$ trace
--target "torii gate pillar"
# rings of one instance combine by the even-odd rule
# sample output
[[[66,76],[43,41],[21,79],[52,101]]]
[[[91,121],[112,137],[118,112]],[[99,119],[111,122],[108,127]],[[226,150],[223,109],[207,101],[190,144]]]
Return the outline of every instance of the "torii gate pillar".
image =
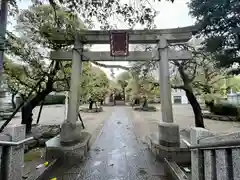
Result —
[[[159,62],[159,74],[160,92],[161,104],[162,118],[162,122],[159,123],[159,144],[164,146],[171,147],[179,147],[180,145],[180,141],[179,126],[173,122],[172,102],[171,99],[171,86],[169,72],[168,50],[168,47],[167,40],[162,36],[161,35],[158,44]]]
[[[63,123],[61,128],[60,139],[62,144],[69,144],[69,143],[78,141],[80,139],[82,126],[80,122],[79,123],[77,122],[78,118],[79,106],[79,92],[80,84],[79,84],[81,76],[82,68],[82,60],[83,44],[80,42],[78,37],[76,37],[76,38],[73,51],[72,65],[71,80],[70,85],[69,102],[69,106],[67,110],[67,119],[65,119]]]

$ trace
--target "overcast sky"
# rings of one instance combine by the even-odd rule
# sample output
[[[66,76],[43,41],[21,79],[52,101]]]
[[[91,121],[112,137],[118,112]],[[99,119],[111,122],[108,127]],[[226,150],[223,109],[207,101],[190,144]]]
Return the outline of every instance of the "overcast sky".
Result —
[[[189,14],[189,10],[187,4],[188,0],[178,0],[173,3],[169,2],[170,1],[161,0],[161,2],[153,2],[153,0],[146,0],[146,3],[151,2],[151,6],[155,8],[155,10],[159,12],[156,18],[155,19],[155,23],[158,29],[182,27],[192,25],[194,24],[194,20]],[[108,51],[110,50],[110,46],[108,45],[94,45],[92,48],[93,51]],[[30,4],[30,0],[22,0],[19,4],[19,8],[22,9],[26,9]],[[125,29],[127,28],[126,24],[118,19],[117,18],[118,24],[118,28],[121,29]],[[107,64],[117,64],[126,65],[129,63],[125,62],[107,62]],[[12,20],[9,21],[13,24],[8,26],[8,30],[12,30],[12,26],[16,23]],[[107,73],[108,77],[110,74],[110,70],[108,69],[102,69]],[[114,70],[115,73],[118,74],[123,71],[119,70]],[[141,29],[144,28],[140,26],[136,26],[135,29]],[[130,2],[134,2],[131,0],[122,0],[120,1]],[[98,26],[95,27],[98,28]]]

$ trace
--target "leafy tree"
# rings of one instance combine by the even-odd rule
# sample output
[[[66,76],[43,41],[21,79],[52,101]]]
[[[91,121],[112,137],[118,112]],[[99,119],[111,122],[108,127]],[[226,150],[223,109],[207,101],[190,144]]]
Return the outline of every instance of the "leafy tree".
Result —
[[[28,9],[21,12],[17,19],[17,28],[21,31],[18,31],[18,37],[11,33],[8,33],[7,42],[8,53],[15,57],[15,59],[24,64],[24,74],[26,75],[25,79],[20,82],[20,79],[17,80],[30,91],[34,90],[34,94],[31,99],[26,102],[22,109],[22,124],[26,124],[26,129],[28,133],[31,129],[32,117],[32,110],[51,92],[55,90],[56,82],[62,81],[58,76],[61,70],[68,67],[70,63],[63,63],[50,60],[46,54],[51,50],[66,49],[69,47],[65,44],[57,44],[50,40],[51,34],[58,32],[66,32],[68,35],[75,32],[76,29],[84,28],[82,22],[75,16],[69,19],[69,14],[62,9],[58,8],[56,12],[58,18],[58,22],[62,24],[62,26],[60,26],[55,23],[54,10],[49,5],[42,5],[38,6],[33,6]],[[6,74],[12,74],[11,77],[17,77],[14,73],[13,69],[8,69],[11,71]],[[40,85],[36,89],[32,89],[38,84]]]
[[[217,91],[216,86],[215,86],[224,76],[220,76],[220,70],[216,66],[211,59],[208,54],[204,54],[204,52],[197,50],[188,46],[184,46],[189,50],[193,51],[193,58],[188,60],[180,61],[170,61],[174,65],[173,67],[175,71],[173,71],[174,76],[172,78],[172,88],[177,89],[181,89],[185,91],[188,100],[192,107],[194,113],[195,119],[195,123],[196,127],[203,127],[204,129],[204,125],[201,108],[197,100],[196,95],[204,95],[206,99],[206,96],[210,94]]]
[[[126,96],[126,87],[127,87],[129,82],[128,82],[131,78],[131,76],[129,72],[126,71],[118,75],[116,79],[117,79],[117,82],[120,86],[121,87],[124,100],[125,102],[126,98],[125,100]]]
[[[192,84],[196,76],[197,64],[196,59],[192,59],[188,61],[175,61],[171,62],[176,68],[176,75],[174,80],[172,83],[172,88],[177,89],[183,89],[185,92],[188,100],[192,107],[194,113],[195,119],[195,123],[196,127],[203,127],[204,129],[204,124],[202,115],[201,108],[194,93],[193,85]]]
[[[145,76],[141,77],[139,73],[136,70],[134,65],[136,65],[135,62],[129,70],[122,73],[117,77],[117,81],[120,86],[122,90],[124,95],[126,91],[127,96],[130,96],[132,100],[137,99],[140,101],[141,97],[144,99],[143,106],[146,107],[148,106],[147,102],[149,98],[153,98],[157,96],[159,96],[160,92],[159,93],[159,88],[160,87],[156,86],[156,81],[154,77],[150,75]]]
[[[24,70],[26,67],[20,65],[10,60],[6,57],[5,56],[4,63],[4,67],[5,71],[4,76],[4,81],[7,85],[8,89],[11,94],[11,100],[13,109],[17,108],[16,107],[15,101],[15,97],[18,93],[24,101],[27,97],[28,91],[28,84],[24,82],[26,82],[27,78]]]
[[[240,92],[240,80],[239,76],[234,76],[236,77],[229,78],[227,81],[228,87],[232,89],[230,90],[234,93]]]
[[[100,68],[92,66],[89,63],[88,66],[85,70],[85,72],[82,77],[83,81],[81,82],[80,95],[82,99],[89,102],[89,109],[91,109],[93,108],[93,104],[97,102],[101,102],[101,104],[102,104],[108,91],[109,83],[108,79],[106,75]]]
[[[201,51],[197,51],[193,48],[187,45],[169,45],[169,48],[178,49],[187,49],[193,52],[193,58],[189,60],[180,61],[170,61],[171,74],[172,88],[178,89],[182,89],[184,90],[189,101],[193,109],[195,117],[195,125],[198,127],[204,127],[204,124],[201,109],[196,97],[196,94],[207,93],[213,89],[215,84],[220,81],[222,77],[218,74],[213,74],[213,71],[218,71],[215,65],[210,62],[208,56]],[[158,63],[151,61],[145,62],[141,64],[139,63],[134,67],[132,68],[136,71],[140,72],[141,76],[145,77],[158,67]],[[214,75],[215,79],[212,76],[211,79],[213,81],[209,81],[210,75]],[[156,82],[155,85],[159,85]]]
[[[217,96],[221,97],[226,96],[227,91],[228,87],[226,85],[226,80],[232,77],[232,76],[228,74],[228,69],[224,68],[219,68],[217,64],[213,59],[214,58],[212,54],[201,51],[198,51],[199,55],[198,59],[196,62],[197,68],[195,78],[192,84],[195,90],[195,92],[199,94],[204,96],[205,101],[211,101],[211,99],[207,98],[206,100],[205,96],[210,97],[209,95]]]
[[[204,44],[205,49],[210,52],[214,54],[216,59],[218,63],[221,67],[232,68],[235,63],[239,63],[240,59],[239,53],[240,47],[240,14],[239,16],[240,5],[239,0],[221,0],[217,1],[201,0],[191,0],[189,5],[190,9],[190,14],[197,19],[197,23],[199,24],[198,36],[204,36],[205,39]],[[233,68],[231,72],[235,74],[239,74],[240,70],[239,65],[237,68]]]

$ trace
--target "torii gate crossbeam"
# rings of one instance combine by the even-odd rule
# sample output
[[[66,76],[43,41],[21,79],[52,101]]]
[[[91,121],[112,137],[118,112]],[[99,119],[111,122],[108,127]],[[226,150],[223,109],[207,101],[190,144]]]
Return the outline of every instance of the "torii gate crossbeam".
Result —
[[[187,42],[191,37],[193,32],[197,31],[198,26],[189,26],[185,27],[168,29],[142,30],[116,30],[119,32],[127,32],[129,35],[129,44],[157,44],[159,40],[160,36],[166,39],[168,43]],[[77,32],[77,36],[79,37],[79,41],[80,41],[85,44],[109,44],[109,37],[110,31],[98,30],[79,30],[81,31]],[[54,34],[50,37],[53,41],[60,43],[66,44],[74,44],[75,38],[76,37],[68,36],[67,37],[66,33],[60,33]]]
[[[130,52],[128,56],[126,57],[114,57],[110,56],[110,52],[104,51],[103,52],[93,51],[83,52],[83,57],[82,61],[90,61],[88,60],[95,61],[159,61],[158,52],[156,49],[155,52],[134,51]],[[168,60],[182,60],[191,59],[193,54],[189,51],[176,51],[168,49]],[[73,55],[72,51],[52,51],[50,55],[50,58],[54,60],[63,61],[72,61]]]

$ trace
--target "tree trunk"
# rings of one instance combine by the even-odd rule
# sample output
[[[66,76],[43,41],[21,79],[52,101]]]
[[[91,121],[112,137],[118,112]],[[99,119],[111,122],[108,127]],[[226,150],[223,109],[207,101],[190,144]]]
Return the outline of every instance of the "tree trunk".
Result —
[[[125,103],[125,88],[122,89],[123,96],[123,100]]]
[[[96,111],[98,107],[97,105],[97,101],[94,102],[95,105]]]
[[[44,101],[42,101],[40,107],[40,109],[38,115],[36,124],[39,124],[40,119],[42,111],[43,105],[44,105]]]
[[[142,106],[143,108],[147,108],[148,107],[147,98],[144,98],[144,101]]]
[[[15,100],[16,93],[12,93],[11,96],[11,100],[12,108],[15,109],[16,109],[16,105]]]
[[[184,71],[184,67],[180,64],[176,64],[182,80],[184,83],[185,88],[184,89],[189,102],[190,102],[191,105],[194,113],[195,119],[195,126],[198,127],[205,128],[204,125],[204,123],[201,108],[195,96],[191,87],[190,82],[192,81],[192,77],[191,79],[189,78],[187,73]]]
[[[92,110],[94,102],[95,101],[90,100],[89,105],[89,110]]]
[[[21,124],[25,124],[26,126],[26,133],[27,133],[31,132],[33,117],[32,119],[33,114],[32,112],[35,107],[44,99],[45,99],[46,96],[51,92],[52,92],[52,89],[47,89],[35,95],[35,97],[29,101],[26,102],[22,108],[22,120]]]
[[[189,102],[190,102],[191,105],[194,113],[195,119],[195,126],[198,127],[205,128],[202,114],[201,108],[195,96],[192,91],[188,90],[189,89],[184,89]]]
[[[114,93],[113,98],[114,107],[116,104],[116,97],[115,99],[116,95]]]
[[[26,102],[22,108],[22,120],[21,124],[25,124],[26,126],[26,133],[27,133],[31,132],[33,117],[32,119],[33,114],[32,112],[35,107],[40,104],[40,102],[44,100],[47,95],[52,92],[53,88],[53,83],[54,83],[53,79],[50,79],[50,77],[46,84],[46,89],[45,89],[41,92],[37,93],[32,99]]]

